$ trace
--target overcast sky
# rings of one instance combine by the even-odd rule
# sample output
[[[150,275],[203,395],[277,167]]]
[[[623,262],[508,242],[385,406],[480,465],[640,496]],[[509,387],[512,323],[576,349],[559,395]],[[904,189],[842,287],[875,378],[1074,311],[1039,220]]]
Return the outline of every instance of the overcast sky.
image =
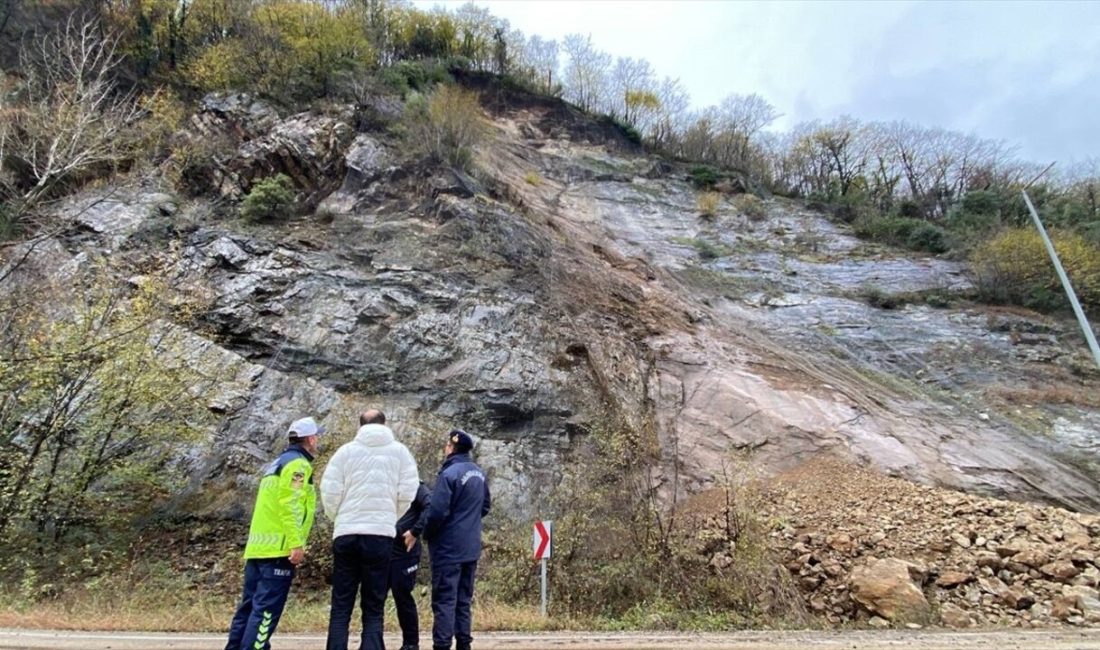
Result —
[[[679,77],[698,107],[715,103],[728,93],[760,93],[784,115],[776,125],[782,130],[801,120],[829,119],[845,113],[864,120],[903,120],[969,132],[1017,145],[1022,156],[1037,162],[1062,161],[1100,156],[1100,2],[786,2],[739,2],[716,0],[476,0],[528,34],[560,39],[567,33],[591,34],[595,44],[612,55],[647,58],[661,76]],[[414,0],[423,9],[440,3],[454,9],[462,3]]]

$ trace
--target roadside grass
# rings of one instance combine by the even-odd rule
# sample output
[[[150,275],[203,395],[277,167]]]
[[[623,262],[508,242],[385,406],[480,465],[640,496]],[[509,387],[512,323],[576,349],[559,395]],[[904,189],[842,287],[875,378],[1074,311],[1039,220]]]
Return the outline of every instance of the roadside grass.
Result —
[[[198,633],[216,633],[225,631],[236,607],[236,599],[226,594],[182,587],[178,589],[149,588],[137,585],[126,588],[120,585],[108,590],[86,589],[75,590],[56,600],[32,602],[7,589],[0,590],[0,628],[113,631],[164,631]],[[541,617],[537,606],[509,604],[483,598],[475,600],[473,616],[475,629],[479,631],[515,631],[526,632],[592,629],[596,627],[615,629],[621,626],[563,616]],[[293,589],[279,625],[279,632],[322,633],[327,629],[329,613],[328,593],[316,590],[304,593]],[[418,587],[417,598],[422,630],[431,630],[430,598],[426,587]],[[399,629],[392,599],[388,599],[385,615],[385,629],[392,631]],[[361,620],[358,606],[352,617],[353,628]]]
[[[236,599],[226,594],[183,587],[179,589],[150,588],[140,585],[125,587],[118,585],[109,590],[93,589],[73,590],[60,599],[36,602],[27,601],[9,589],[0,588],[0,628],[39,629],[70,631],[224,633],[235,609]],[[709,632],[746,628],[746,619],[732,612],[680,612],[669,604],[655,608],[640,604],[620,618],[557,615],[541,616],[537,605],[505,603],[482,597],[475,599],[473,618],[474,630],[482,632],[625,631],[670,630]],[[329,609],[328,593],[316,589],[306,593],[293,589],[278,627],[280,632],[324,634],[327,628]],[[417,599],[422,633],[431,629],[430,599],[427,587],[417,587]],[[393,632],[399,629],[392,599],[388,599],[385,614],[385,630]],[[351,618],[354,637],[361,617],[358,605]]]

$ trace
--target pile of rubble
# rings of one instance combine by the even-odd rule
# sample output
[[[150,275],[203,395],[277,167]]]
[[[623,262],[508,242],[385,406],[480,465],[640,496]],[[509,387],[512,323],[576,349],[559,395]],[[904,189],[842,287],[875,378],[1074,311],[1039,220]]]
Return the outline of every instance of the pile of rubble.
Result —
[[[854,621],[874,626],[943,624],[950,627],[1088,625],[1100,624],[1100,516],[1075,513],[1058,508],[993,499],[918,485],[836,461],[815,461],[784,475],[767,487],[766,514],[773,526],[772,541],[804,594],[810,610],[834,625]]]

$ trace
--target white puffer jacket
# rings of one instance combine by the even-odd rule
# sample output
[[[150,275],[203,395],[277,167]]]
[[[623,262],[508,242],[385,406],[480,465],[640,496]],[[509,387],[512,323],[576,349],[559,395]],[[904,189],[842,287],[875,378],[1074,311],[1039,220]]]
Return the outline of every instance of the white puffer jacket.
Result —
[[[415,459],[406,447],[395,440],[393,432],[385,425],[369,424],[361,426],[354,440],[343,445],[328,462],[321,481],[321,493],[324,512],[334,523],[333,537],[355,534],[395,537],[396,520],[410,508],[420,483]]]

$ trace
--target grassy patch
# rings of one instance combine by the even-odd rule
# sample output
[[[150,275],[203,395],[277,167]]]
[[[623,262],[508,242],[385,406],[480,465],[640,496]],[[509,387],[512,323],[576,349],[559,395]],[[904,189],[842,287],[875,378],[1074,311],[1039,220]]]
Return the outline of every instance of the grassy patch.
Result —
[[[698,195],[696,201],[697,210],[702,217],[716,217],[720,204],[721,197],[717,192],[709,191]]]
[[[686,237],[675,237],[670,240],[674,243],[694,248],[699,255],[704,260],[711,260],[731,255],[735,252],[731,248],[721,243],[717,243],[701,237],[690,238]]]
[[[853,297],[862,300],[872,307],[888,310],[899,309],[907,305],[926,305],[936,308],[950,308],[974,298],[974,291],[952,291],[945,288],[936,288],[907,292],[888,292],[875,285],[865,285],[855,292]]]
[[[690,287],[709,294],[719,295],[732,299],[739,299],[751,293],[774,291],[778,289],[773,282],[754,276],[739,276],[717,270],[691,266],[676,273],[680,280]]]

